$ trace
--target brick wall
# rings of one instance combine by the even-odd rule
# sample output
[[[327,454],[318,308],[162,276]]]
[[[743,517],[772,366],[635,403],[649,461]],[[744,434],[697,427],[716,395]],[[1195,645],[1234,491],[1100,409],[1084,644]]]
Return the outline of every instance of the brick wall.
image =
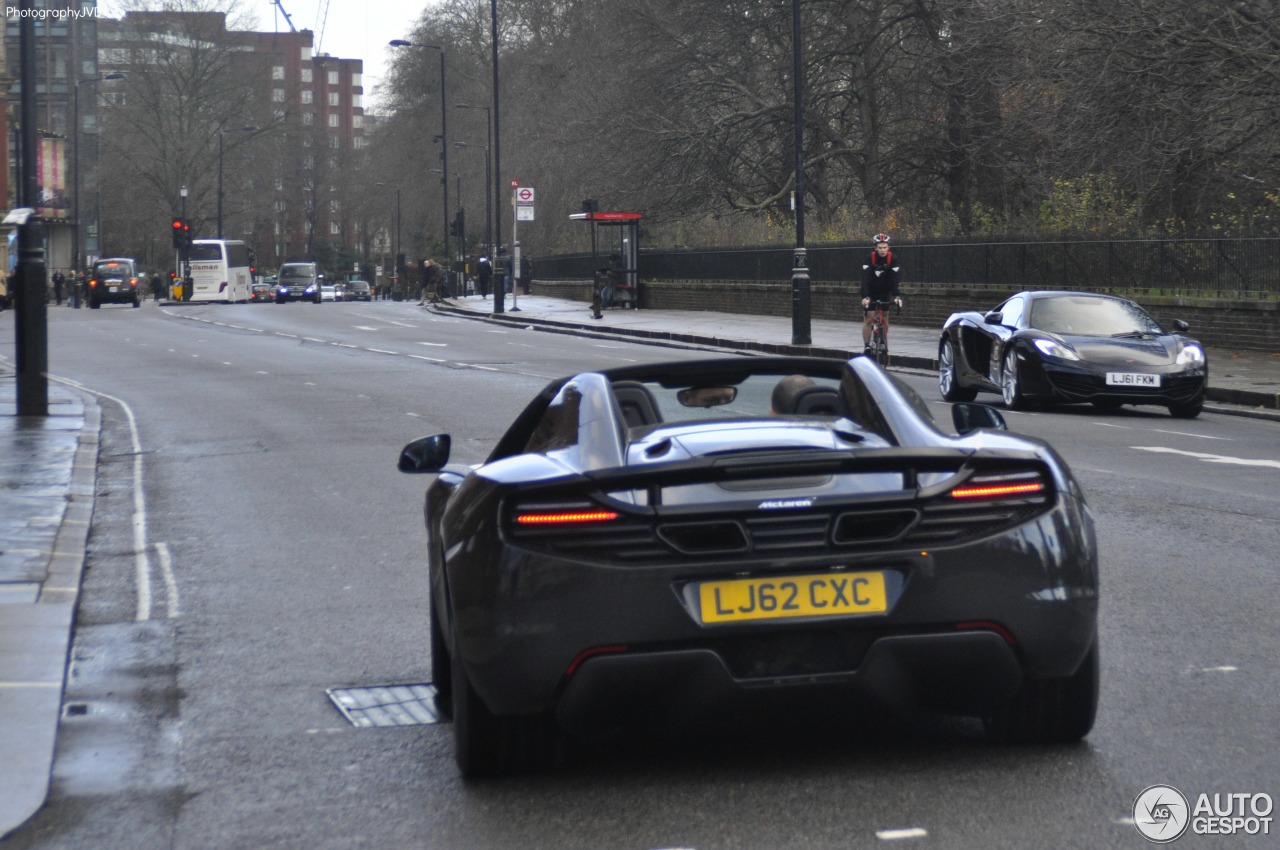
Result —
[[[1115,293],[1134,299],[1167,327],[1178,318],[1190,323],[1191,334],[1210,346],[1272,352],[1280,351],[1280,301],[1240,301]],[[639,306],[653,309],[707,311],[758,315],[791,316],[791,282],[686,281],[641,281]],[[898,322],[912,327],[939,327],[952,312],[990,309],[1012,294],[1012,290],[987,286],[960,287],[943,284],[903,285],[904,310]],[[811,285],[811,317],[817,319],[844,319],[859,315],[857,286],[814,281]],[[590,284],[585,281],[533,281],[532,293],[590,302]]]

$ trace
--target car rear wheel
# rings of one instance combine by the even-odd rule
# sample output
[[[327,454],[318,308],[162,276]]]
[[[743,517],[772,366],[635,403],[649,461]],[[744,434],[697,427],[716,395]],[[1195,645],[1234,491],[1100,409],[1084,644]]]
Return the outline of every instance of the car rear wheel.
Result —
[[[1171,415],[1177,418],[1196,418],[1201,412],[1203,405],[1203,400],[1202,398],[1190,403],[1182,404],[1173,404],[1169,405],[1169,411]]]
[[[1096,715],[1100,680],[1097,638],[1075,674],[1062,678],[1025,681],[1011,702],[983,720],[988,736],[997,741],[1018,744],[1059,744],[1075,742],[1085,737],[1091,731]]]
[[[460,659],[455,657],[451,661],[455,761],[464,778],[477,778],[546,770],[553,766],[557,753],[558,739],[552,718],[546,715],[518,716],[496,716],[487,709],[474,689]]]
[[[956,352],[950,339],[944,339],[941,344],[939,352],[939,385],[942,398],[948,402],[970,402],[976,398],[977,390],[960,386],[956,365]]]
[[[1022,393],[1019,367],[1016,350],[1011,350],[1006,353],[1003,362],[1001,372],[1001,384],[1003,400],[1006,408],[1013,410],[1025,409],[1028,405]]]

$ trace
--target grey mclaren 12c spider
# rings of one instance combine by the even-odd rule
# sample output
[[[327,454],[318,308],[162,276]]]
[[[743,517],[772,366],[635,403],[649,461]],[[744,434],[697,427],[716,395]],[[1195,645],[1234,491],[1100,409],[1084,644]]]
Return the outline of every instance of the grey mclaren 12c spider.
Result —
[[[1011,742],[1077,742],[1093,727],[1099,684],[1097,633],[1098,570],[1094,523],[1082,492],[1062,458],[1042,441],[1010,434],[995,409],[965,402],[952,407],[958,436],[940,431],[917,395],[870,359],[735,357],[589,371],[552,382],[524,409],[482,464],[449,464],[450,438],[443,434],[413,440],[400,453],[401,471],[437,474],[425,493],[430,649],[439,711],[453,718],[456,762],[467,778],[552,767],[565,739],[604,735],[650,716],[701,718],[751,711],[760,701],[829,699],[839,704],[981,717],[990,738]]]

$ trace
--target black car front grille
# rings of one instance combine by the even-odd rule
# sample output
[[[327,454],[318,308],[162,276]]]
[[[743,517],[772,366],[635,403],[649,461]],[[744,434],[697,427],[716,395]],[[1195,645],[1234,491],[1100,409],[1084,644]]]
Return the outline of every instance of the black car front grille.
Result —
[[[555,555],[626,564],[714,561],[785,556],[833,556],[880,548],[919,548],[961,544],[1010,529],[1050,510],[1055,495],[1041,472],[1018,472],[974,477],[967,481],[1024,484],[1031,482],[1042,488],[1030,493],[954,498],[950,490],[886,509],[882,503],[836,504],[827,509],[767,512],[730,506],[719,510],[709,507],[699,519],[617,511],[612,519],[530,527],[508,522],[507,531],[514,545]]]
[[[1162,387],[1108,386],[1103,377],[1072,373],[1048,371],[1047,375],[1052,388],[1063,398],[1070,401],[1083,401],[1113,397],[1136,398],[1151,397],[1153,401],[1189,401],[1204,390],[1205,379],[1201,376],[1165,376]]]

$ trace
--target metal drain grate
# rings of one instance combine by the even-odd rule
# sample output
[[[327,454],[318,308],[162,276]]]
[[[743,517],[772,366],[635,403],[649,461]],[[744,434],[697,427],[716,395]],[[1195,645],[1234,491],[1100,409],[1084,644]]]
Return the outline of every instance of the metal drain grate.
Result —
[[[353,688],[327,689],[326,693],[337,709],[356,727],[382,727],[436,724],[442,722],[435,705],[436,688],[430,683],[421,683]]]

